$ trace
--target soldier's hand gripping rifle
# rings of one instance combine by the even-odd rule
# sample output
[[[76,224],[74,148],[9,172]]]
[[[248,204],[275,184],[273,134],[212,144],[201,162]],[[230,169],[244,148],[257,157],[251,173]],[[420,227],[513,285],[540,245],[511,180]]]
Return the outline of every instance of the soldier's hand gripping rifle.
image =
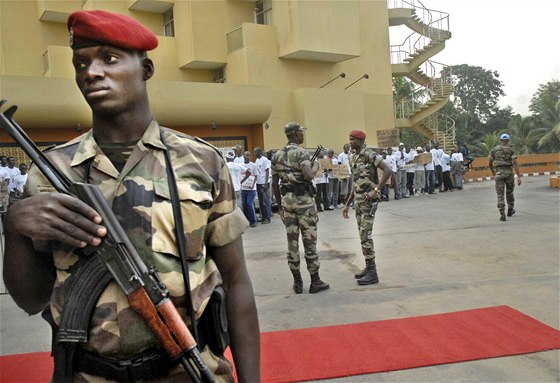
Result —
[[[107,228],[107,233],[99,246],[87,248],[92,254],[87,263],[76,274],[76,287],[72,290],[73,294],[68,294],[66,305],[70,306],[74,302],[95,301],[110,279],[114,279],[126,294],[130,307],[144,319],[162,346],[172,359],[181,363],[193,382],[215,382],[214,376],[202,358],[194,338],[169,297],[167,288],[160,279],[153,267],[149,269],[132,244],[97,185],[77,182],[72,182],[59,171],[37,147],[18,124],[11,118],[18,107],[12,106],[0,115],[0,125],[23,149],[58,192],[73,196],[81,200],[96,210],[102,218],[102,224]],[[87,341],[87,331],[92,310],[75,310],[66,315],[65,308],[58,334],[58,342],[74,343]],[[91,275],[104,275],[108,276],[96,278]],[[1,100],[0,107],[7,101]],[[95,304],[89,304],[93,310]]]

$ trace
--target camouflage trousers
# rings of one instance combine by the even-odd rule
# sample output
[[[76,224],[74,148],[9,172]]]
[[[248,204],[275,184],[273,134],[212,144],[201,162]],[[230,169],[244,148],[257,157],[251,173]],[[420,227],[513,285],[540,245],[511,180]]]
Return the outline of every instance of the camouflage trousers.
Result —
[[[374,216],[371,215],[371,210],[374,203],[361,201],[356,201],[355,206],[355,210],[357,223],[361,245],[362,252],[366,260],[371,259],[375,259],[375,254],[373,238],[373,230]]]
[[[515,199],[514,198],[514,188],[515,186],[513,169],[509,168],[498,168],[496,172],[495,179],[495,187],[497,195],[497,206],[501,214],[505,211],[505,206],[504,195],[505,193],[505,199],[509,208],[513,208]]]
[[[314,274],[318,272],[319,268],[319,262],[316,248],[317,236],[317,226],[318,218],[315,206],[307,208],[288,210],[284,210],[284,224],[286,228],[288,244],[288,254],[287,258],[289,267],[292,272],[299,271],[300,267],[299,242],[300,231],[301,233],[304,249],[307,268],[310,274]]]

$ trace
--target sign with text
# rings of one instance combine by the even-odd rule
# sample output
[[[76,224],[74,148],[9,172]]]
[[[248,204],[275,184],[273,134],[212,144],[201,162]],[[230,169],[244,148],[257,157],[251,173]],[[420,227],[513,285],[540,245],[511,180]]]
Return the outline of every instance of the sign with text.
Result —
[[[341,179],[345,179],[349,177],[349,170],[347,165],[343,164],[338,164],[336,165],[332,165],[333,167],[333,176],[336,178]]]
[[[400,138],[398,129],[387,129],[385,130],[378,130],[376,131],[378,146],[382,148],[393,147],[398,146]]]

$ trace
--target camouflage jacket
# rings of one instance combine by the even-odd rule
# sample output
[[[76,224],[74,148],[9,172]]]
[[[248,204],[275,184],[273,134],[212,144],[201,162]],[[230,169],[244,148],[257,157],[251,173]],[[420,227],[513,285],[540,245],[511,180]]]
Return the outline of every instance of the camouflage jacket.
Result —
[[[298,184],[305,184],[308,182],[303,173],[303,166],[312,166],[310,155],[305,149],[294,143],[290,142],[283,148],[277,151],[274,155],[271,162],[271,174],[280,176],[280,184],[289,187]],[[296,196],[295,193],[288,191],[282,198],[282,206],[287,209],[292,209],[305,208],[314,206],[314,198],[309,192],[302,195]]]
[[[489,156],[489,160],[493,160],[493,166],[496,168],[503,167],[507,167],[511,168],[513,165],[513,161],[518,157],[515,153],[515,149],[508,145],[501,144],[494,147],[490,152]]]
[[[188,250],[190,283],[196,318],[201,316],[216,285],[221,284],[221,277],[213,260],[206,257],[206,245],[223,246],[237,239],[248,225],[241,211],[236,208],[235,196],[228,168],[219,152],[204,141],[161,127],[168,149],[160,140],[160,126],[153,120],[134,148],[120,174],[96,144],[91,131],[46,153],[53,163],[72,181],[98,184],[124,229],[148,267],[154,266],[169,290],[170,296],[186,323],[190,323],[185,311],[185,292],[180,260],[174,234],[174,224],[163,151],[168,150],[176,176]],[[105,356],[128,358],[157,343],[150,330],[141,318],[129,307],[126,297],[114,280],[102,294],[95,308],[91,322],[89,341],[84,347]],[[65,281],[75,270],[75,266],[83,254],[77,249],[73,249],[56,242],[46,243],[34,242],[38,250],[52,252],[57,275],[51,298],[51,308],[55,322],[59,323],[65,300],[62,287]],[[28,183],[30,194],[53,189],[36,167],[31,167]],[[89,180],[85,179],[89,166]]]
[[[354,197],[357,202],[361,201],[363,198],[363,194],[369,191],[375,187],[376,174],[378,165],[382,161],[382,157],[375,152],[373,148],[368,148],[365,144],[360,152],[353,155],[350,164],[353,177],[353,183]]]

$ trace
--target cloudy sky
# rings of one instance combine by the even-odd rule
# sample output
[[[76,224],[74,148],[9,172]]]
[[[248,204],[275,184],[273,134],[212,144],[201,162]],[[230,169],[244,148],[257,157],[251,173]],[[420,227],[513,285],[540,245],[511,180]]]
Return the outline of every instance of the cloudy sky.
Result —
[[[528,107],[532,96],[540,84],[544,84],[554,79],[560,80],[560,31],[558,27],[560,12],[560,0],[420,0],[427,8],[449,13],[452,38],[446,42],[446,48],[432,59],[450,65],[467,64],[498,72],[506,95],[499,100],[500,107],[512,106],[514,113],[529,115]]]

